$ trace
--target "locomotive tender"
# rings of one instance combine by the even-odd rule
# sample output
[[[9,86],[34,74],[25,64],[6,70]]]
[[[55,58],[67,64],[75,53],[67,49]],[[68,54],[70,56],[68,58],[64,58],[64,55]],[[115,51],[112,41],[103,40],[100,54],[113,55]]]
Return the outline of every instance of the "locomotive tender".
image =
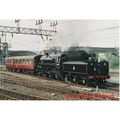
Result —
[[[54,53],[49,55],[47,54],[43,56],[42,55],[30,56],[25,56],[7,57],[6,60],[6,67],[9,71],[18,72],[30,72],[36,75],[39,75],[48,78],[60,79],[61,80],[70,81],[76,83],[81,83],[86,84],[93,83],[96,85],[101,85],[105,83],[107,79],[109,79],[110,78],[109,73],[109,65],[108,61],[102,60],[104,61],[100,61],[97,59],[95,54],[89,54],[86,52],[81,50],[81,51],[62,53]]]

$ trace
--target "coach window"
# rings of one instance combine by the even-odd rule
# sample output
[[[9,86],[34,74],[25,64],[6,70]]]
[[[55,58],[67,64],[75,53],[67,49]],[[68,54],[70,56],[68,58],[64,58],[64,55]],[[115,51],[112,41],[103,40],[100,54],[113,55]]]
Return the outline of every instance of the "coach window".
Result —
[[[24,64],[26,64],[26,60],[24,58]]]
[[[19,60],[19,64],[21,64],[21,60]]]
[[[10,60],[10,63],[13,64],[13,60]]]
[[[7,63],[11,63],[11,60],[8,60]]]
[[[25,59],[25,64],[27,64],[27,59]]]
[[[28,64],[30,64],[30,60],[28,60]]]
[[[12,60],[8,60],[8,63],[12,64]]]
[[[29,64],[29,60],[25,60],[28,62],[25,64]]]
[[[17,64],[17,60],[15,60],[15,64]]]
[[[7,65],[8,61],[8,60],[5,61]]]
[[[31,59],[31,64],[33,64],[33,59]]]
[[[28,60],[26,58],[26,64],[28,64]]]
[[[17,59],[15,59],[15,64],[17,64]]]
[[[22,64],[24,64],[24,58],[22,61]]]
[[[24,64],[26,64],[26,60],[24,58]]]
[[[20,64],[22,64],[22,58],[20,61]]]
[[[17,64],[19,64],[19,59],[17,59]]]
[[[21,61],[21,64],[23,64],[23,58]]]
[[[26,64],[26,58],[24,61],[24,64]]]
[[[13,64],[15,64],[15,59],[13,59]]]
[[[20,64],[20,60],[18,58],[18,64]]]
[[[28,64],[30,64],[29,60],[28,59]]]
[[[20,60],[18,58],[18,64],[20,64]]]
[[[26,64],[28,64],[28,60],[26,58]]]
[[[22,64],[22,58],[20,61],[20,64]]]
[[[29,62],[30,65],[32,63],[30,59]]]
[[[19,64],[21,64],[21,58],[19,61]]]
[[[21,64],[23,64],[23,58],[21,61]]]
[[[23,60],[21,58],[21,64],[23,64]]]

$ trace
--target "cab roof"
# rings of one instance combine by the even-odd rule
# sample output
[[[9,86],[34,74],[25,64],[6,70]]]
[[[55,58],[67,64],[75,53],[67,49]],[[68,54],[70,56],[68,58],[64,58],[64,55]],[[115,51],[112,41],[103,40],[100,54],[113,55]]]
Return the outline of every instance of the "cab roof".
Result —
[[[29,56],[18,56],[10,57],[6,57],[6,59],[33,59],[37,56],[36,55],[33,55]]]

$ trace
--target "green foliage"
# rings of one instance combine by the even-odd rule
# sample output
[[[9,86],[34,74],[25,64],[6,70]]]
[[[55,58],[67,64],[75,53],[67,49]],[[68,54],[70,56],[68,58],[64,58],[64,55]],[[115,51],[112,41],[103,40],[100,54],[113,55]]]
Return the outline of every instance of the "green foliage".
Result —
[[[119,67],[119,57],[118,56],[111,53],[107,53],[108,61],[109,59],[109,64],[110,68],[113,68],[118,69]],[[96,53],[96,57],[98,58],[98,53]]]
[[[111,68],[119,68],[119,57],[117,56],[115,56],[111,54],[109,56],[109,63]]]

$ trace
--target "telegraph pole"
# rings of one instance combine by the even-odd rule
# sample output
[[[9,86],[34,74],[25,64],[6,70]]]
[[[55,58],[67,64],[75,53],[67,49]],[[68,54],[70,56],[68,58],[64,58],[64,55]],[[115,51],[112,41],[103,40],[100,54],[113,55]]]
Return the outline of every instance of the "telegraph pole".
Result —
[[[36,27],[37,25],[42,34],[42,28],[43,20],[41,19],[42,20],[37,20],[36,23]],[[44,39],[42,35],[41,36],[41,37],[44,43]],[[39,40],[38,42],[38,50],[39,48]]]
[[[55,22],[51,22],[50,25],[50,27],[53,27],[53,31],[57,32],[56,29],[57,24],[58,26],[58,22],[56,20]]]
[[[6,42],[6,34],[4,34],[2,31],[2,37],[4,37],[5,35],[5,44]]]
[[[42,30],[42,28],[43,20],[41,19],[42,20],[37,20],[36,22],[36,26],[37,25],[40,27],[38,28]]]
[[[17,25],[17,27],[16,27],[19,32],[20,32],[20,28],[19,30],[20,26],[20,19],[16,19],[15,22]]]

